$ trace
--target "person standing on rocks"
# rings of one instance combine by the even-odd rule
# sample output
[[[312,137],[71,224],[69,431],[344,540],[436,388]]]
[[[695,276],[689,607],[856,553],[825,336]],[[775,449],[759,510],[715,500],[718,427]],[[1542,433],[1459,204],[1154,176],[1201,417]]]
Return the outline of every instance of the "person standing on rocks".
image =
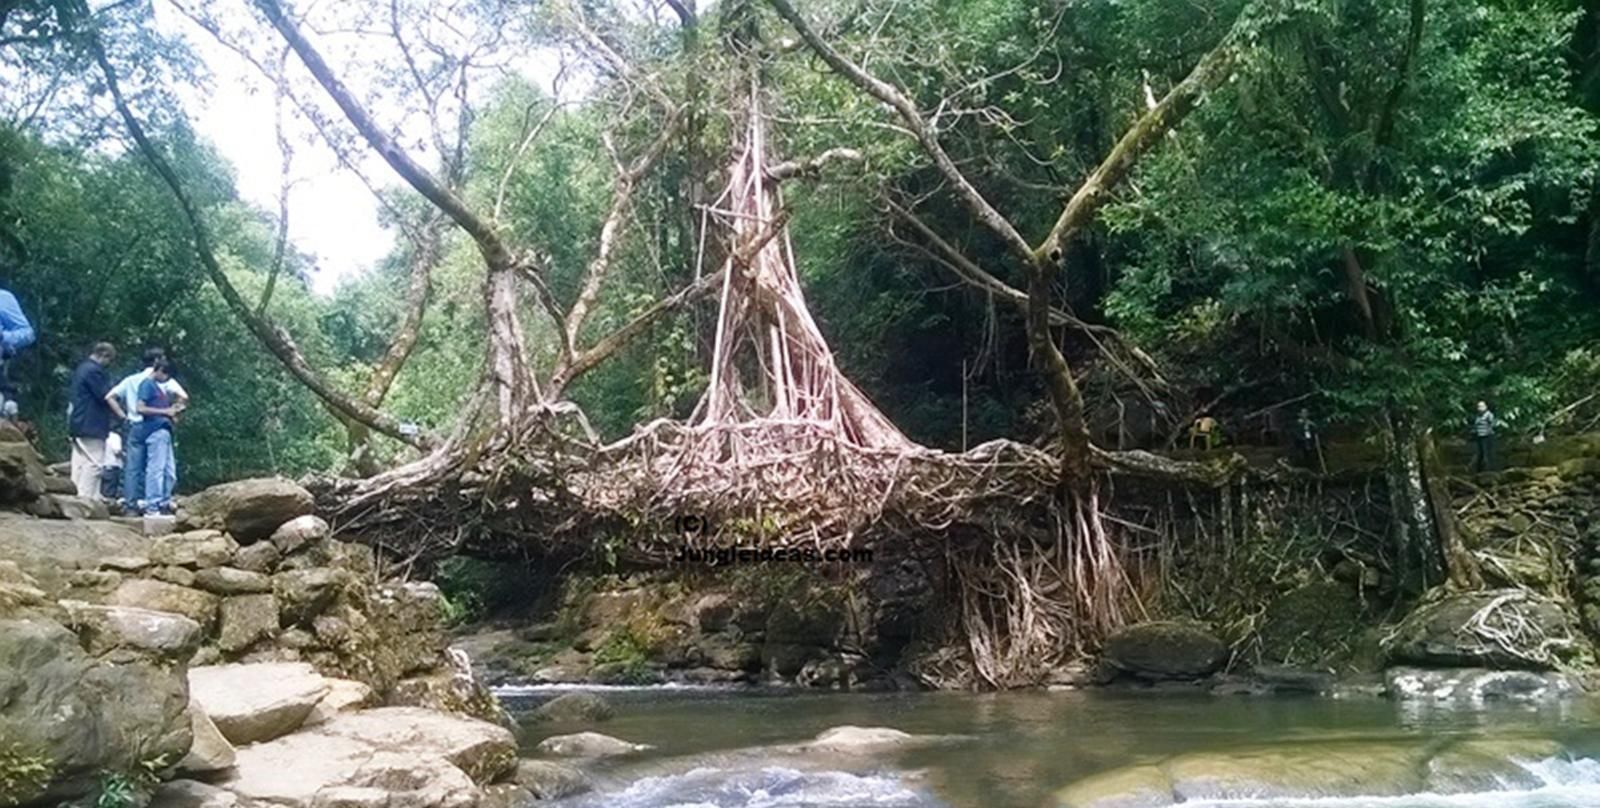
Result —
[[[1479,400],[1476,405],[1476,412],[1472,424],[1472,435],[1475,449],[1473,467],[1475,473],[1494,470],[1494,454],[1497,419],[1485,401]]]
[[[122,379],[106,396],[106,401],[116,415],[128,422],[124,443],[122,495],[125,515],[137,516],[143,513],[143,487],[146,468],[144,444],[135,438],[143,418],[138,410],[137,393],[142,382],[149,378],[154,364],[166,357],[161,348],[148,348],[143,355],[143,369]],[[187,405],[189,395],[174,378],[163,384],[164,389],[180,404]]]
[[[115,360],[116,350],[111,344],[102,342],[95,345],[88,356],[77,366],[70,380],[68,392],[68,432],[71,443],[71,476],[78,498],[99,499],[101,473],[106,463],[106,442],[112,426],[113,411],[106,399],[112,385],[105,369]]]
[[[33,344],[36,338],[36,333],[23,311],[15,295],[6,289],[0,287],[0,418],[9,420],[18,417],[18,407],[15,392],[9,381],[9,364],[17,352]]]
[[[171,378],[173,368],[169,361],[162,357],[151,366],[149,376],[140,383],[135,408],[141,418],[133,439],[144,446],[145,467],[144,490],[144,512],[148,517],[172,512],[172,496],[177,477],[175,457],[173,449],[173,426],[175,417],[185,409],[185,403],[170,392],[166,384]]]

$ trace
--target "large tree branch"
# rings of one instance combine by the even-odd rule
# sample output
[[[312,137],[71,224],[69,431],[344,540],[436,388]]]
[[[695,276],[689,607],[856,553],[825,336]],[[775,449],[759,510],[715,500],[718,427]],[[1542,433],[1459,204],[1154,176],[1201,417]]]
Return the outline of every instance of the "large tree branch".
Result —
[[[865,156],[857,150],[843,147],[831,148],[812,158],[801,160],[792,160],[769,165],[764,169],[768,181],[780,182],[795,178],[816,176],[831,162],[848,162],[865,163]]]
[[[674,114],[677,106],[657,81],[640,73],[638,69],[624,58],[589,24],[581,3],[573,3],[568,5],[573,26],[579,35],[617,77],[631,86],[640,87],[665,111]]]
[[[933,249],[891,234],[900,243],[915,250],[947,269],[963,282],[992,294],[997,298],[1012,305],[1025,315],[1029,304],[1028,295],[985,270],[959,250],[941,237],[918,216],[886,197],[885,202],[891,211],[912,226]],[[1148,397],[1154,399],[1154,394],[1147,382],[1101,340],[1111,340],[1131,356],[1162,386],[1167,384],[1156,362],[1147,353],[1133,345],[1117,330],[1109,326],[1089,323],[1063,310],[1051,306],[1049,313],[1051,326],[1072,328],[1086,336],[1105,359]]]
[[[199,260],[228,307],[292,375],[332,408],[351,419],[408,444],[425,449],[437,442],[431,434],[409,434],[396,419],[335,388],[311,367],[287,333],[255,313],[229,279],[217,260],[210,232],[199,210],[175,171],[157,147],[151,142],[121,91],[116,72],[106,55],[96,32],[88,31],[86,38],[89,51],[102,72],[116,109],[141,152],[175,197],[189,225]]]
[[[576,354],[573,360],[554,375],[550,385],[552,398],[559,397],[572,382],[603,362],[642,334],[660,318],[688,304],[698,301],[720,287],[723,271],[707,274],[670,296],[657,301],[625,324],[598,340],[593,346]]]
[[[1172,88],[1155,106],[1148,109],[1121,137],[1106,156],[1082,183],[1066,204],[1054,225],[1034,253],[1041,259],[1059,263],[1067,243],[1086,225],[1110,198],[1110,194],[1132,170],[1139,160],[1196,107],[1206,92],[1215,87],[1232,75],[1248,23],[1253,19],[1253,4],[1243,11],[1230,32],[1198,62],[1186,77]]]
[[[960,169],[942,146],[936,129],[927,122],[910,98],[893,85],[877,78],[841,54],[815,32],[787,0],[768,0],[776,11],[794,27],[806,44],[836,72],[861,89],[894,109],[941,173],[952,186],[963,202],[983,224],[995,232],[1010,252],[1024,262],[1032,262],[1033,250],[1009,220],[988,202]]]
[[[320,53],[303,34],[299,27],[285,12],[278,0],[252,0],[256,6],[295,52],[310,73],[329,95],[368,144],[411,186],[447,215],[472,238],[490,266],[509,268],[516,262],[514,255],[491,224],[470,210],[464,201],[412,158],[392,137],[379,126],[362,104],[333,72]]]
[[[571,363],[557,371],[551,383],[551,399],[558,398],[570,383],[608,358],[641,334],[660,317],[684,305],[691,303],[720,288],[727,273],[746,267],[787,225],[789,213],[783,210],[755,238],[727,258],[719,271],[705,275],[673,295],[654,304],[621,327],[601,339],[590,348],[578,354]]]
[[[611,268],[613,256],[632,206],[633,195],[639,183],[662,156],[671,140],[677,135],[682,117],[679,109],[674,107],[660,133],[630,165],[620,167],[615,182],[612,202],[602,225],[595,257],[588,265],[580,292],[569,309],[564,323],[565,345],[569,351],[578,344],[580,332],[594,305]]]

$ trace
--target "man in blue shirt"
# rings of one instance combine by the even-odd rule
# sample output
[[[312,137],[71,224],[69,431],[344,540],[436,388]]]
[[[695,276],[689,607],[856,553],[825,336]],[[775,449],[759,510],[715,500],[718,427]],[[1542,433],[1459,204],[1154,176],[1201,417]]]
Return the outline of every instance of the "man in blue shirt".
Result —
[[[18,351],[33,344],[36,338],[35,331],[24,314],[16,297],[8,290],[0,288],[0,418],[14,418],[18,412],[14,393],[7,376],[8,365],[11,359]]]
[[[165,384],[171,379],[172,365],[164,358],[156,361],[150,369],[150,375],[139,384],[136,408],[142,419],[135,429],[135,440],[145,446],[144,513],[149,516],[173,512],[172,497],[176,482],[176,465],[173,450],[173,420],[186,406],[169,391]]]
[[[68,390],[68,432],[71,443],[71,473],[78,497],[94,499],[99,497],[101,472],[106,462],[106,440],[111,431],[113,413],[105,398],[112,385],[105,369],[115,360],[116,351],[112,345],[103,342],[95,345],[86,359],[80,363],[72,375]]]
[[[152,346],[143,353],[144,368],[122,379],[104,398],[117,417],[127,420],[128,428],[124,446],[123,480],[122,491],[125,515],[136,516],[142,513],[143,486],[146,469],[144,443],[135,437],[143,417],[138,410],[137,393],[142,382],[150,377],[153,364],[165,357],[164,350]],[[189,397],[183,387],[173,378],[161,385],[178,403],[186,405]]]

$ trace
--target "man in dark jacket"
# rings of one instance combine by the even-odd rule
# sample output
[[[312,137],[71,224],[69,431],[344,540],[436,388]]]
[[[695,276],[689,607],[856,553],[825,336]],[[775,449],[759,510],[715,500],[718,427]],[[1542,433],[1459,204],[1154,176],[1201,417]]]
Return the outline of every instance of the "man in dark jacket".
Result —
[[[68,432],[71,442],[71,475],[79,497],[94,499],[99,497],[101,472],[105,464],[106,442],[112,427],[113,413],[105,399],[112,385],[106,369],[115,359],[116,352],[112,345],[103,342],[95,345],[86,359],[75,369],[69,385]]]
[[[1495,435],[1498,424],[1496,417],[1484,400],[1476,403],[1476,411],[1472,421],[1471,428],[1475,451],[1473,465],[1474,472],[1495,471]]]

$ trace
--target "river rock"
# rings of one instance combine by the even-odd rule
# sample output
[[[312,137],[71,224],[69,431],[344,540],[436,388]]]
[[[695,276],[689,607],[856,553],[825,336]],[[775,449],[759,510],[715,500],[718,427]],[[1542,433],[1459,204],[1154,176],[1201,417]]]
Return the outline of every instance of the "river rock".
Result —
[[[293,553],[309,543],[320,541],[329,537],[331,530],[327,522],[318,516],[308,514],[294,518],[279,526],[270,536],[270,541],[282,555],[286,556]]]
[[[0,505],[24,505],[33,501],[47,492],[45,470],[32,446],[25,442],[0,443]]]
[[[587,792],[593,787],[589,777],[576,768],[554,761],[522,760],[517,765],[512,781],[526,789],[538,800],[555,800]]]
[[[433,758],[416,758],[403,752],[378,752],[362,762],[358,768],[344,779],[344,784],[329,785],[318,790],[312,803],[314,808],[394,808],[398,806],[415,806],[419,808],[473,808],[479,805],[482,792],[464,772],[444,760]]]
[[[1056,808],[1169,808],[1175,800],[1170,779],[1162,769],[1156,766],[1143,765],[1112,770],[1085,778],[1056,792]]]
[[[616,712],[609,702],[597,694],[584,692],[575,692],[561,695],[542,704],[531,713],[530,718],[536,721],[571,723],[596,723],[610,720]]]
[[[189,670],[188,677],[192,700],[208,714],[224,736],[236,746],[271,740],[298,729],[329,689],[327,682],[307,663],[269,662],[195,667]]]
[[[1172,621],[1154,621],[1125,627],[1117,630],[1105,642],[1104,659],[1117,669],[1140,678],[1157,680],[1170,679],[1196,679],[1216,672],[1228,658],[1228,648],[1210,629],[1199,623]]]
[[[1392,668],[1385,672],[1386,695],[1398,701],[1421,701],[1453,703],[1468,706],[1489,702],[1538,703],[1563,700],[1581,695],[1585,691],[1577,677],[1564,673],[1514,670]]]
[[[579,758],[601,758],[629,754],[654,748],[648,745],[632,743],[595,732],[582,732],[574,734],[552,736],[541,741],[536,748],[540,753],[556,757]]]
[[[1564,757],[1565,751],[1560,743],[1546,738],[1490,738],[1454,741],[1431,757],[1425,767],[1426,790],[1431,793],[1446,795],[1502,791],[1514,789],[1531,790],[1547,784],[1521,763]]]
[[[386,702],[390,705],[419,707],[466,715],[497,723],[508,720],[495,696],[473,676],[469,667],[450,664],[443,669],[398,680],[389,691]]]
[[[104,520],[110,518],[107,506],[102,502],[80,497],[70,493],[55,493],[51,492],[36,499],[28,506],[29,513],[45,518],[75,520]]]
[[[238,595],[268,593],[272,591],[273,585],[270,577],[260,573],[247,571],[231,567],[222,566],[198,571],[194,578],[194,587],[220,595]]]
[[[129,579],[124,581],[105,599],[109,605],[130,607],[175,613],[187,617],[200,625],[202,631],[208,631],[215,623],[220,600],[216,596],[194,589],[165,582],[146,579]]]
[[[0,618],[19,619],[25,617],[34,617],[54,619],[65,619],[66,613],[58,603],[50,599],[44,590],[39,587],[36,579],[21,570],[15,562],[0,560]]]
[[[174,780],[158,785],[151,798],[150,808],[249,808],[249,805],[233,792],[195,780]]]
[[[917,743],[917,737],[893,728],[873,727],[841,726],[825,730],[804,747],[808,750],[828,752],[858,754],[875,753],[900,749]]]
[[[286,806],[321,806],[329,804],[429,806],[472,805],[478,793],[476,786],[508,775],[516,763],[514,738],[508,730],[482,721],[413,708],[379,708],[339,715],[325,724],[238,750],[237,765],[216,784],[250,799]]]
[[[177,566],[160,566],[151,568],[144,573],[145,577],[182,587],[193,588],[195,581],[195,574],[193,570]]]
[[[188,532],[165,535],[155,540],[149,551],[149,557],[156,565],[202,569],[222,566],[231,562],[240,546],[230,537],[216,530],[194,530]]]
[[[50,805],[91,790],[103,771],[137,771],[142,762],[164,756],[176,762],[191,745],[190,721],[185,712],[187,700],[182,676],[160,665],[146,663],[106,664],[88,656],[71,630],[47,619],[0,620],[0,726],[8,748],[47,763],[53,778],[47,798]],[[44,793],[43,782],[12,783],[11,802],[27,803]]]
[[[272,576],[273,590],[280,602],[286,621],[296,624],[305,624],[324,612],[338,597],[342,591],[353,583],[353,577],[348,571],[326,568],[310,568],[283,572]]]
[[[374,699],[374,694],[371,688],[364,683],[346,679],[327,679],[328,691],[308,716],[302,726],[314,726],[328,722],[341,713],[357,710],[371,705]]]
[[[1560,602],[1518,589],[1449,594],[1419,606],[1401,622],[1387,648],[1390,663],[1426,667],[1470,667],[1547,670],[1578,649],[1573,617]]]
[[[297,517],[312,513],[315,503],[310,493],[295,483],[279,478],[261,478],[237,481],[214,486],[186,499],[181,510],[180,523],[191,527],[225,530],[241,543],[248,544],[267,538],[282,525]]]
[[[192,703],[189,710],[193,742],[188,752],[178,765],[179,772],[191,774],[204,774],[224,770],[233,766],[236,758],[236,749],[221,733],[203,709]]]
[[[1337,742],[1277,747],[1229,754],[1201,753],[1181,756],[1168,761],[1162,768],[1170,780],[1177,803],[1249,798],[1264,799],[1305,799],[1328,796],[1397,796],[1419,792],[1423,785],[1418,768],[1425,758],[1421,747],[1381,743]]]
[[[234,566],[239,569],[251,572],[264,573],[269,573],[275,569],[281,556],[276,546],[270,542],[258,542],[241,548],[234,558]]]
[[[270,594],[252,594],[226,598],[222,602],[220,610],[220,625],[218,633],[217,645],[224,652],[231,653],[248,648],[260,639],[272,637],[278,632],[280,621],[280,611],[276,598]]]
[[[198,648],[201,640],[201,626],[195,621],[176,613],[121,606],[103,606],[69,600],[60,602],[68,617],[67,625],[77,632],[82,642],[91,654],[117,662],[129,661],[142,656],[172,662],[187,662]]]
[[[74,571],[96,568],[103,560],[144,556],[148,544],[138,531],[114,522],[41,520],[17,513],[0,510],[0,561],[13,561],[23,571],[34,577],[41,589],[58,597],[67,589],[67,577]]]

